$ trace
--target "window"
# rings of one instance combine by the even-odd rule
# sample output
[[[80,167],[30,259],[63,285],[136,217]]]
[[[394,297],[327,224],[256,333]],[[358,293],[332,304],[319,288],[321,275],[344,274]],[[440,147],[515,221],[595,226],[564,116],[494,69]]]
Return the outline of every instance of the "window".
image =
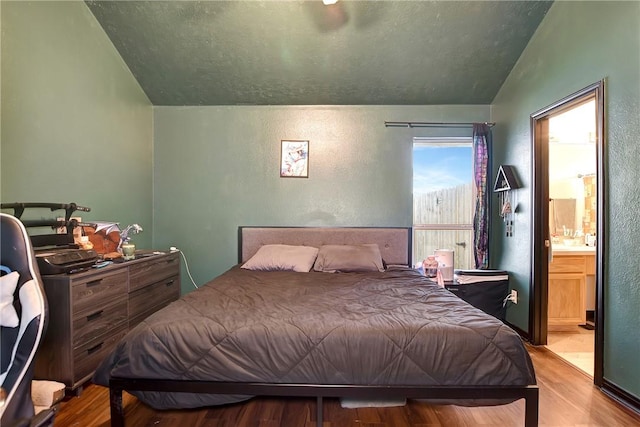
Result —
[[[420,262],[437,249],[454,249],[454,268],[459,269],[468,269],[474,267],[473,242],[473,221],[475,197],[475,187],[473,183],[473,151],[471,138],[414,138],[413,149],[413,259],[414,265]]]

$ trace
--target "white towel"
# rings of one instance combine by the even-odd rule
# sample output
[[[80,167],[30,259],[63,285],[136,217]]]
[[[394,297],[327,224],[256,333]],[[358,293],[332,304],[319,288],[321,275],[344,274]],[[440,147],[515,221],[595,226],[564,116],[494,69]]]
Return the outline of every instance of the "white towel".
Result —
[[[471,284],[484,282],[499,281],[507,281],[510,277],[507,275],[488,275],[484,276],[472,275],[456,275],[454,278],[458,284]]]
[[[403,406],[407,403],[405,398],[391,399],[369,399],[363,400],[351,398],[340,398],[341,406],[344,408],[353,408],[376,407],[388,407]]]

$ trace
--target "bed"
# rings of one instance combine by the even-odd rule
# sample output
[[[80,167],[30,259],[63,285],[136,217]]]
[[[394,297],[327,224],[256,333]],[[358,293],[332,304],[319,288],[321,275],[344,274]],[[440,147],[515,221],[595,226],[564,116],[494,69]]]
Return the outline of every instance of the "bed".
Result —
[[[95,371],[94,383],[110,387],[111,426],[124,426],[123,389],[156,409],[204,407],[242,401],[258,395],[285,396],[312,396],[317,398],[317,425],[321,427],[323,397],[368,399],[387,398],[421,398],[436,402],[476,406],[502,404],[525,398],[525,426],[538,425],[538,392],[533,365],[519,335],[506,325],[430,282],[410,267],[411,229],[401,228],[240,227],[238,265],[156,313],[131,330]]]

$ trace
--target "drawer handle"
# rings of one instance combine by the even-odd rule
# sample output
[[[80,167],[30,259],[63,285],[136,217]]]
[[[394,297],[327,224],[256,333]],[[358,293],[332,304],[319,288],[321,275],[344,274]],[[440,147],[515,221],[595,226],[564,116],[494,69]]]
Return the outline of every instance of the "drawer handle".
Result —
[[[86,286],[89,287],[97,285],[101,283],[103,279],[98,279],[86,283]]]
[[[95,346],[87,350],[87,354],[90,355],[101,349],[103,345],[103,341]]]
[[[86,316],[87,320],[87,321],[91,321],[96,319],[97,318],[101,316],[104,310],[100,310],[92,314]]]
[[[168,287],[173,285],[175,281],[176,280],[171,280],[167,282],[166,281],[166,286]]]

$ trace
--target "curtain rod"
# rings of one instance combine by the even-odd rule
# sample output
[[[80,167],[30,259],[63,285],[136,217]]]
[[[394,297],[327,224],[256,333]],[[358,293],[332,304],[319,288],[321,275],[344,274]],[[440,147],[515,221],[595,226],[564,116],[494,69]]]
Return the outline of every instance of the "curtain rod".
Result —
[[[405,127],[409,128],[426,127],[433,127],[456,128],[461,128],[472,127],[474,123],[468,122],[455,123],[451,122],[450,123],[442,122],[399,122],[385,121],[385,127]],[[492,127],[496,124],[492,122],[482,122],[490,127]]]

